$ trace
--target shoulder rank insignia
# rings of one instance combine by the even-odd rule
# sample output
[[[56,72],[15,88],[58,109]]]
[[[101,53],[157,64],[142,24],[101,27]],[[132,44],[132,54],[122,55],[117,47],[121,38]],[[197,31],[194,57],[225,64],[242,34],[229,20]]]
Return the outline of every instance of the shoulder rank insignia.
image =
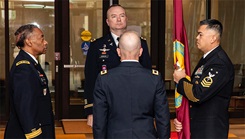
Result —
[[[22,64],[30,64],[30,62],[26,60],[22,60],[18,62],[17,61],[16,66],[18,66]]]
[[[97,39],[93,38],[95,39],[91,39],[90,42],[93,42]]]
[[[142,37],[140,37],[141,39],[146,40],[146,38]]]
[[[156,70],[152,69],[152,74],[157,75],[159,75],[159,72]]]
[[[102,70],[101,73],[101,75],[107,74],[107,70]]]

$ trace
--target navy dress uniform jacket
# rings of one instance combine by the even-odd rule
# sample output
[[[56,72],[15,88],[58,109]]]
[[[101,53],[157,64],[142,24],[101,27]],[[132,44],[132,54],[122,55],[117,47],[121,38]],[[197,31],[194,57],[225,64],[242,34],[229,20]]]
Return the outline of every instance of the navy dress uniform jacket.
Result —
[[[229,122],[229,117],[228,110],[231,94],[233,89],[234,77],[234,69],[232,63],[223,49],[218,45],[206,58],[200,60],[193,73],[191,77],[191,83],[185,78],[180,80],[177,88],[179,93],[187,97],[190,101],[191,131],[191,138],[205,138],[209,139],[214,138],[228,138]]]
[[[157,138],[162,139],[169,139],[170,133],[170,117],[168,103],[164,84],[161,76],[157,71],[153,74],[152,70],[144,68],[137,62],[122,62],[119,66],[113,69],[109,70],[107,74],[102,75],[98,75],[95,86],[94,94],[93,121],[93,133],[95,139],[101,138],[102,139],[116,138],[139,139],[153,139]],[[154,126],[154,117],[156,122],[156,129]]]
[[[21,49],[13,64],[10,73],[9,92],[10,90],[10,115],[9,120],[6,127],[5,134],[5,138],[7,139],[11,138],[18,139],[32,138],[38,135],[40,136],[36,137],[44,139],[46,138],[50,139],[55,138],[53,113],[52,111],[51,98],[48,86],[48,81],[46,76],[40,65],[35,62],[27,53],[22,50]]]
[[[107,35],[96,40],[92,42],[88,51],[85,66],[85,85],[84,89],[85,107],[84,105],[85,110],[85,114],[86,116],[90,114],[92,114],[93,100],[93,95],[94,85],[97,77],[100,71],[105,70],[107,70],[115,67],[119,65],[120,63],[120,58],[117,53],[116,48],[117,50],[117,47],[111,34],[111,33]],[[140,57],[139,61],[143,67],[151,69],[152,68],[151,61],[148,50],[147,44],[145,40],[141,38],[141,43],[143,50],[142,56]]]

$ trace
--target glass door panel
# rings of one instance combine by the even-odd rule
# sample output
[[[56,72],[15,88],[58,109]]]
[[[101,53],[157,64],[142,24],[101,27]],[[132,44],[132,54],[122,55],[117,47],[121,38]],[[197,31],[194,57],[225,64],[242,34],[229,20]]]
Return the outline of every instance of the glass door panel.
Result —
[[[84,98],[83,99],[84,89],[84,67],[86,58],[87,46],[92,38],[97,38],[102,36],[102,0],[92,0],[94,1],[86,0],[88,1],[80,0],[70,0],[70,55],[69,60],[70,58],[70,65],[64,65],[64,67],[70,69],[70,76],[69,81],[70,97],[69,106],[71,114],[73,114],[72,118],[85,118],[83,114]],[[89,37],[81,38],[81,32],[85,37],[89,33]]]
[[[128,19],[127,29],[137,31],[141,36],[147,40],[148,48],[150,54],[151,52],[150,40],[151,34],[151,29],[150,31],[151,25],[151,4],[151,0],[137,0],[132,1],[126,0],[120,0],[119,3],[121,5],[125,8]]]
[[[6,114],[5,99],[6,98],[5,93],[6,95],[5,90],[6,92],[5,87],[5,65],[4,67],[5,63],[5,36],[4,38],[5,34],[5,30],[4,19],[5,19],[4,12],[4,2],[1,0],[0,1],[1,14],[0,19],[0,122],[3,122],[1,121]]]

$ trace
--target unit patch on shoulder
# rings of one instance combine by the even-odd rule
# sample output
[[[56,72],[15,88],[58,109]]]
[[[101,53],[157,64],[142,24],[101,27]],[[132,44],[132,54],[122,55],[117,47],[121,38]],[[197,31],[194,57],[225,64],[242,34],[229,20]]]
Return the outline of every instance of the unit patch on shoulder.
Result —
[[[17,61],[16,66],[18,66],[22,64],[30,64],[30,62],[26,60],[22,60],[18,62]]]
[[[102,70],[101,73],[101,75],[107,74],[107,70]]]
[[[142,37],[140,37],[141,39],[146,40],[146,38]]]
[[[159,72],[156,70],[152,69],[152,74],[157,75],[159,75]]]

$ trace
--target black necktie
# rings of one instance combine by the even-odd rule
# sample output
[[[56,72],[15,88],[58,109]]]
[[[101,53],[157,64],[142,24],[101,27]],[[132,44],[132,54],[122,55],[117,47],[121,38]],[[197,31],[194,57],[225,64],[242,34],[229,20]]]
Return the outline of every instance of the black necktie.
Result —
[[[45,74],[40,64],[38,63],[36,63],[36,65],[37,69],[40,73]]]
[[[45,86],[46,84],[47,86],[48,82],[46,75],[41,66],[40,63],[37,63],[35,64],[37,69],[38,70],[41,81]]]
[[[118,44],[117,47],[119,47],[119,39],[121,38],[117,37]]]

